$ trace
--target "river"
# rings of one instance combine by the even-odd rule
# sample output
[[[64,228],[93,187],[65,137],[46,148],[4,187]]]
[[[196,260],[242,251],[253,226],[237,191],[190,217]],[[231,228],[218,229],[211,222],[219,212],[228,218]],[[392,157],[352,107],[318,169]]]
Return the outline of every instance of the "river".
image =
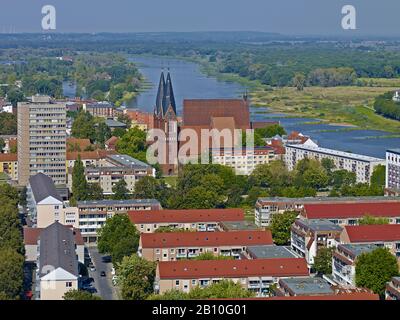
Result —
[[[142,93],[127,106],[131,108],[137,108],[152,112],[155,101],[156,93],[161,71],[164,67],[165,72],[169,67],[172,78],[178,113],[182,112],[183,98],[193,99],[204,98],[238,98],[245,92],[245,88],[237,83],[219,81],[202,73],[199,66],[194,63],[176,59],[153,57],[135,56],[129,59],[137,64],[141,72],[152,85],[150,89]],[[322,124],[312,124],[306,123],[318,121],[318,119],[306,118],[287,118],[285,114],[259,113],[261,108],[251,108],[252,120],[279,120],[288,133],[294,130],[307,134],[322,147],[329,148],[372,156],[381,158],[385,158],[385,151],[390,148],[400,148],[400,137],[390,137],[391,134],[383,131],[369,130],[350,130],[345,126]]]

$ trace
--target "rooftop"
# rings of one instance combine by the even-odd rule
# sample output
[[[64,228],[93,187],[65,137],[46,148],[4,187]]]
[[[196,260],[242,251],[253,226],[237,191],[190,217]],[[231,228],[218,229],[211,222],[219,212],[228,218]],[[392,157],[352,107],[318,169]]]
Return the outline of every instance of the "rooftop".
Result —
[[[372,243],[379,242],[383,242],[400,241],[400,224],[388,224],[386,225],[368,225],[350,226],[346,226],[345,229],[349,238],[350,243],[368,242]]]
[[[146,233],[141,234],[141,244],[142,248],[157,248],[180,247],[184,247],[195,246],[199,247],[222,246],[240,245],[241,246],[273,244],[271,232],[268,230],[266,231],[242,231],[220,232],[181,232],[159,233]]]
[[[303,145],[287,145],[286,148],[292,148],[299,149],[307,151],[322,153],[328,155],[343,157],[360,161],[377,162],[381,162],[385,159],[381,159],[364,155],[355,154],[341,151],[319,147]]]
[[[14,162],[18,161],[18,157],[16,153],[0,153],[0,162]]]
[[[132,168],[136,168],[140,167],[147,168],[149,167],[149,165],[128,155],[116,154],[111,154],[113,155],[108,155],[107,158],[123,166]]]
[[[225,278],[271,276],[283,277],[286,276],[306,276],[309,274],[306,262],[301,258],[283,258],[281,259],[267,259],[245,260],[204,260],[200,261],[190,260],[186,260],[163,262],[158,262],[158,271],[161,279],[184,279],[207,278]]]
[[[40,252],[39,260],[39,264],[41,268],[41,277],[50,272],[45,273],[45,266],[50,267],[55,270],[61,268],[75,276],[78,276],[78,261],[76,255],[73,231],[69,228],[60,224],[59,222],[56,222],[41,231],[40,238],[40,244],[39,248]]]
[[[314,220],[306,219],[296,219],[295,223],[307,228],[308,229],[312,231],[342,231],[342,227],[339,226],[328,220],[324,219],[312,219]]]
[[[371,196],[366,197],[312,197],[296,198],[274,197],[264,197],[258,198],[258,202],[285,203],[310,203],[315,204],[319,203],[323,204],[334,203],[350,203],[354,202],[358,203],[362,202],[363,203],[378,202],[382,203],[383,202],[389,203],[400,202],[400,197]]]
[[[24,244],[27,245],[36,245],[38,241],[40,235],[44,228],[34,228],[25,227],[23,230]],[[84,245],[84,241],[81,234],[80,230],[75,228],[69,227],[72,231],[73,228],[74,239],[76,244],[79,245]]]
[[[29,183],[33,193],[36,203],[38,203],[45,199],[49,197],[52,197],[62,202],[62,198],[61,197],[58,193],[52,179],[46,175],[42,173],[39,173],[29,178]]]
[[[126,124],[119,121],[118,121],[111,119],[106,119],[105,122],[106,125],[111,128],[126,128],[127,126]]]
[[[378,246],[374,244],[340,244],[338,245],[338,249],[340,249],[346,251],[351,254],[354,258],[364,253],[367,253],[372,251],[378,248]]]
[[[392,149],[388,149],[387,152],[393,153],[400,154],[400,148],[396,148]]]
[[[262,259],[283,258],[292,258],[296,256],[285,247],[284,246],[268,245],[263,245],[261,246],[249,246],[247,249],[248,253],[254,258],[257,259]]]
[[[92,200],[78,201],[78,207],[87,206],[106,206],[121,205],[119,206],[128,205],[142,205],[147,204],[160,205],[159,201],[155,199],[132,199],[128,200]]]
[[[260,228],[254,223],[250,221],[244,220],[240,220],[242,221],[224,221],[220,223],[221,226],[223,230],[228,231],[248,230],[259,230]]]
[[[161,223],[166,222],[173,223],[185,223],[206,222],[235,221],[244,220],[244,213],[243,209],[192,209],[188,210],[146,210],[130,211],[128,214],[131,221],[136,224],[145,223]]]
[[[289,291],[291,295],[313,295],[330,294],[334,294],[334,290],[331,288],[331,284],[322,278],[314,277],[301,277],[297,278],[293,278],[281,279],[278,284]]]
[[[400,217],[400,200],[395,202],[372,202],[364,203],[360,202],[350,203],[341,203],[319,204],[304,204],[305,216],[309,219],[314,219],[323,218],[327,219],[332,218],[360,218],[366,215],[369,215],[377,217]]]

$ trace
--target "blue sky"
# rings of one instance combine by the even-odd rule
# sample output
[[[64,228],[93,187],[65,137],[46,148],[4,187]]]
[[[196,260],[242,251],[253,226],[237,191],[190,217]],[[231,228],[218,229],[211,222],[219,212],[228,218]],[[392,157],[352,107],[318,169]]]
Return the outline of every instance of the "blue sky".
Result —
[[[400,20],[398,16],[400,9],[400,0],[237,0],[78,0],[0,0],[0,32],[41,32],[42,6],[47,4],[54,5],[57,11],[57,32],[114,32],[179,31],[231,31],[244,30],[274,32],[286,34],[321,34],[326,35],[343,34],[341,27],[341,9],[344,4],[353,4],[357,10],[357,33],[367,35],[400,35]]]

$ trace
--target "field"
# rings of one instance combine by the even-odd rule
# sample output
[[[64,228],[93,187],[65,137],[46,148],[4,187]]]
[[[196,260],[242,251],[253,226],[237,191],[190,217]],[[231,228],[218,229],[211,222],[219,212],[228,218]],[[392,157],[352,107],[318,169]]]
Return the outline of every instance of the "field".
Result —
[[[355,125],[361,128],[368,129],[383,130],[394,133],[400,133],[400,122],[398,121],[387,119],[376,114],[372,107],[375,97],[390,90],[395,90],[399,87],[369,87],[349,86],[347,87],[331,87],[327,88],[317,87],[306,87],[303,91],[299,91],[292,87],[274,88],[274,89],[258,87],[251,95],[253,105],[257,106],[261,110],[258,112],[274,112],[285,113],[291,116],[310,117],[314,117],[330,123],[341,124]],[[264,108],[268,106],[268,111]]]

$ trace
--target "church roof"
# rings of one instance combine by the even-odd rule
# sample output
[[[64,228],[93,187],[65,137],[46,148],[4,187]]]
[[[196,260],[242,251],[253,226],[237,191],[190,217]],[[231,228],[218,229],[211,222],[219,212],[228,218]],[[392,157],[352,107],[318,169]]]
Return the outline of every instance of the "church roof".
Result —
[[[176,108],[176,104],[173,89],[171,76],[169,72],[168,72],[166,80],[163,71],[161,75],[157,94],[155,110],[155,114],[163,116],[167,113],[169,107],[171,106],[175,114],[177,113]]]

